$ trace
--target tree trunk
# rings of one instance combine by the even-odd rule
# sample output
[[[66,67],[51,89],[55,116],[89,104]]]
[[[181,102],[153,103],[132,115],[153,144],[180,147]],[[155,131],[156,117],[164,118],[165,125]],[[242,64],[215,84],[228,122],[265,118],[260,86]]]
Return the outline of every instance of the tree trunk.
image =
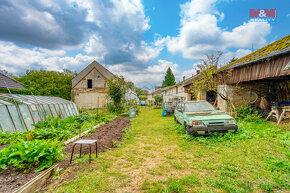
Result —
[[[221,93],[216,90],[213,92],[216,92],[222,99],[226,101],[230,108],[231,112],[232,115],[233,113],[236,118],[237,116],[237,114],[236,109],[232,101],[227,97]]]

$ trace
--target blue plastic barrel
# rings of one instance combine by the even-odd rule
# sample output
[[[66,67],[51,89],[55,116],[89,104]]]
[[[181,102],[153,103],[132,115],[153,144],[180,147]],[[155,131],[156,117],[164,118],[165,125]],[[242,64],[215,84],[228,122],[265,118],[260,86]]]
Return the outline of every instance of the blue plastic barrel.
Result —
[[[163,110],[162,114],[165,118],[167,115],[167,111],[165,110]]]

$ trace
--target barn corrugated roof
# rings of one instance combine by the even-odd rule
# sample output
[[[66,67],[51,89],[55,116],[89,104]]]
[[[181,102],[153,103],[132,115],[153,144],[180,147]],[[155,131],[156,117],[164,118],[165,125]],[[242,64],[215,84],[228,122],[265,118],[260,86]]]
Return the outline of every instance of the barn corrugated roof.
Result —
[[[0,88],[8,88],[6,87],[10,88],[21,89],[27,89],[24,86],[18,83],[14,80],[11,78],[0,72]]]
[[[219,71],[227,70],[239,67],[250,64],[251,63],[257,62],[261,60],[266,59],[271,57],[280,55],[290,53],[290,35],[287,36],[268,45],[258,50],[239,59],[223,67],[218,70]]]

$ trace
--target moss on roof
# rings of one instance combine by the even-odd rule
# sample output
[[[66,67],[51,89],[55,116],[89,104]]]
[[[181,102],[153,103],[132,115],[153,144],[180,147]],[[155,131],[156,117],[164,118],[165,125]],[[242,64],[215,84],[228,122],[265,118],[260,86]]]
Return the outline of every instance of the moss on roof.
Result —
[[[268,55],[275,51],[280,51],[290,46],[290,35],[287,36],[270,44],[256,51],[241,58],[224,66],[217,71],[220,71],[229,67],[235,64],[237,64],[248,63],[248,62],[257,60],[267,56]]]

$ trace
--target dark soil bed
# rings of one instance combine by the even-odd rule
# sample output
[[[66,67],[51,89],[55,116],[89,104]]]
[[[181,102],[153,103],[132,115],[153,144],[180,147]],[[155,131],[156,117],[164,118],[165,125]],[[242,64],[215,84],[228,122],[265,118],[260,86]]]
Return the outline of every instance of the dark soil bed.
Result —
[[[103,152],[106,148],[110,148],[114,147],[113,141],[120,141],[122,137],[122,130],[130,125],[130,117],[118,117],[109,123],[100,127],[94,132],[86,136],[82,137],[82,139],[98,139],[98,152]],[[0,174],[0,192],[6,193],[14,191],[19,188],[33,178],[41,172],[36,173],[32,170],[25,173],[22,171],[16,172],[10,168],[6,169],[8,170],[3,170]],[[65,168],[70,166],[69,162],[70,156],[66,156],[62,162],[59,162],[59,167]],[[65,149],[63,149],[64,154],[70,154],[72,150],[73,142],[69,143]],[[82,150],[82,154],[89,154],[89,145],[83,145]],[[75,149],[75,153],[79,154],[79,145],[77,145]],[[92,154],[95,154],[95,149],[96,148],[92,147]]]

